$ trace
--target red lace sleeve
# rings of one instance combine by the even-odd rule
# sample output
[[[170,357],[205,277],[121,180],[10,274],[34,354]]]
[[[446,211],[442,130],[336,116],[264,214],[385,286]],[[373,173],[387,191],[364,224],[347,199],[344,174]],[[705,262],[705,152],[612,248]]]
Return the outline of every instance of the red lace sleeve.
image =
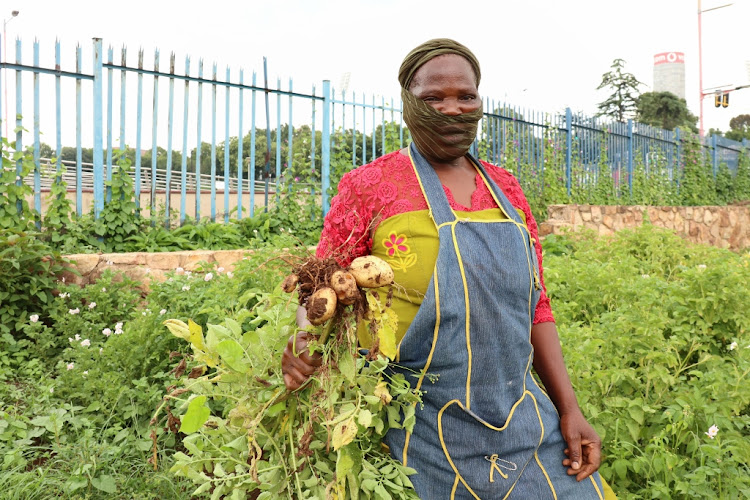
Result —
[[[482,162],[495,175],[491,175],[499,184],[513,206],[522,210],[525,215],[529,231],[535,242],[535,248],[539,265],[540,278],[542,289],[541,296],[536,308],[535,313],[534,324],[545,322],[555,322],[554,317],[552,312],[550,300],[547,294],[546,287],[544,283],[542,259],[542,249],[538,234],[538,227],[526,198],[520,185],[515,177],[504,169]]]
[[[372,242],[369,232],[372,216],[372,210],[364,205],[363,199],[358,192],[357,170],[344,174],[338,186],[338,194],[332,198],[330,209],[325,218],[320,240],[315,254],[321,258],[334,257],[345,268],[354,258],[369,254],[372,246]]]

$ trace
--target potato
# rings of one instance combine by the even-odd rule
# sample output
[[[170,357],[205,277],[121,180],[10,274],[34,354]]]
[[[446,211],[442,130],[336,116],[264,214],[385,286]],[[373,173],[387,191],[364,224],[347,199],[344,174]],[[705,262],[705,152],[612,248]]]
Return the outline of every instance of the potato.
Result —
[[[389,285],[393,283],[394,275],[393,271],[389,264],[383,260],[375,256],[370,255],[356,258],[351,263],[349,267],[349,271],[354,277],[358,286],[366,288],[376,288]]]
[[[331,287],[322,287],[314,292],[309,298],[306,305],[307,313],[307,319],[315,326],[322,324],[334,316],[336,310],[337,300],[336,292]]]
[[[287,293],[292,293],[295,289],[297,285],[299,279],[296,274],[291,274],[286,277],[283,281],[281,285],[282,290]]]
[[[336,293],[338,301],[345,305],[353,304],[360,295],[356,280],[352,274],[344,270],[340,270],[333,273],[331,277],[331,288],[333,288]]]

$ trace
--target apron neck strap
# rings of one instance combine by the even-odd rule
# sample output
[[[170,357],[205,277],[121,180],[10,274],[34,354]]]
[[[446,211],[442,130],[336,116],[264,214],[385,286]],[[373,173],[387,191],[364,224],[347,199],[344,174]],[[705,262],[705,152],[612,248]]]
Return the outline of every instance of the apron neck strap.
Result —
[[[427,203],[429,211],[436,225],[439,226],[445,223],[455,221],[457,217],[450,206],[441,181],[434,169],[412,142],[409,147],[409,155],[419,184]],[[467,153],[468,158],[478,171],[488,187],[500,209],[504,212],[506,217],[518,223],[524,224],[519,215],[498,185],[491,179],[482,165],[471,154]]]

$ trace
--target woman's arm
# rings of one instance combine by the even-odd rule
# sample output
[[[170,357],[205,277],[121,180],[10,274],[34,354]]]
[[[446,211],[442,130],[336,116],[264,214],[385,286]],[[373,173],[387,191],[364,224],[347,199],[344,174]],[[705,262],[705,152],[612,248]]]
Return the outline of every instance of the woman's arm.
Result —
[[[533,366],[545,387],[560,416],[561,432],[568,446],[565,452],[568,457],[563,461],[563,465],[568,466],[568,475],[575,475],[579,482],[594,473],[599,467],[601,459],[601,441],[597,433],[586,420],[579,407],[564,361],[556,325],[550,321],[533,325],[531,332],[531,342],[534,348],[534,357]]]

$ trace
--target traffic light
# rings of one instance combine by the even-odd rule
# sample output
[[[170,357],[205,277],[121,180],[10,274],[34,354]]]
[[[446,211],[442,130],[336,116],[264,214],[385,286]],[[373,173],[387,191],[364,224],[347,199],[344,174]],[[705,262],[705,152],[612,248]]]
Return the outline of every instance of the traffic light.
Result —
[[[721,105],[725,108],[728,107],[729,103],[729,93],[724,93],[722,96],[722,101]]]
[[[715,95],[715,107],[721,107],[722,103],[722,96],[721,94],[717,92]]]

